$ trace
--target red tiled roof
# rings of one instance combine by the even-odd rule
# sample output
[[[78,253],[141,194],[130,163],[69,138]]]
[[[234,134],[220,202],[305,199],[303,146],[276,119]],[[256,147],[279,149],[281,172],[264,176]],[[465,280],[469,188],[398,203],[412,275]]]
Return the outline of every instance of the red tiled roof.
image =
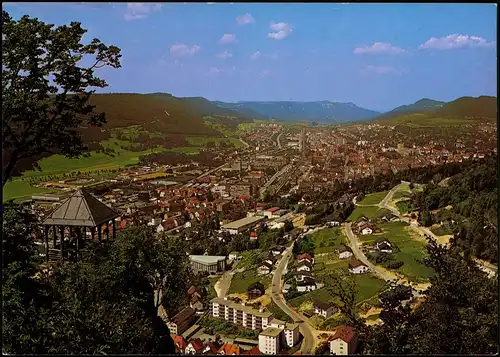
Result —
[[[353,269],[361,266],[366,266],[366,264],[365,264],[360,261],[356,259],[354,259],[349,262],[349,267]]]
[[[250,237],[257,237],[258,236],[256,232],[254,231],[253,230],[250,234]]]
[[[312,259],[311,255],[307,253],[304,253],[300,255],[297,258],[297,260],[308,259],[308,260],[312,260]]]
[[[224,352],[225,355],[232,355],[230,354],[240,355],[240,348],[238,345],[232,344],[228,344],[226,343],[219,349],[217,353],[220,354],[222,353],[220,352]]]
[[[243,354],[258,355],[262,354],[257,346],[255,346],[253,347],[249,350],[242,353]]]
[[[349,326],[339,326],[336,331],[333,337],[332,336],[332,340],[334,340],[338,338],[342,339],[344,342],[349,343],[353,339],[355,335],[355,331],[353,327]]]
[[[193,348],[197,351],[202,350],[204,346],[202,342],[199,338],[198,338],[191,340],[189,344],[191,344]]]
[[[268,209],[267,210],[267,211],[273,213],[281,209],[278,207],[273,207]]]
[[[183,337],[179,335],[171,334],[171,336],[175,344],[179,349],[183,350],[187,347],[187,343]]]

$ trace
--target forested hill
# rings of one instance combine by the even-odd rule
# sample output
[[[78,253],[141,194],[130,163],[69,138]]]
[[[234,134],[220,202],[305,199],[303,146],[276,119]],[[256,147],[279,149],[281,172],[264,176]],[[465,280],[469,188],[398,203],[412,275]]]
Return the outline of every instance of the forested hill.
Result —
[[[429,100],[423,100],[408,106],[399,107],[392,111],[379,115],[375,120],[384,123],[396,123],[400,124],[406,121],[414,121],[438,118],[447,120],[448,119],[493,120],[497,118],[497,98],[490,96],[481,96],[479,97],[462,97],[450,102],[446,103]]]
[[[445,177],[436,174],[431,183],[426,186],[423,192],[415,193],[411,198],[411,205],[413,209],[418,209],[420,213],[419,218],[422,225],[429,227],[437,223],[441,224],[443,232],[454,234],[454,243],[473,256],[496,263],[498,259],[498,183],[497,174],[498,166],[497,155],[487,157],[483,160],[473,162],[469,165],[464,167],[463,171],[452,176],[443,185],[442,181]]]

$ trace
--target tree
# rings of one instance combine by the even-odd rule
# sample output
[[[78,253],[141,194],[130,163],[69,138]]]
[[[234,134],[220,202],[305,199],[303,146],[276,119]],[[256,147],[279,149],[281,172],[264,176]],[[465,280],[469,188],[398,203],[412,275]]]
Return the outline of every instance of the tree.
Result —
[[[78,262],[69,264],[59,264],[53,267],[49,274],[39,271],[38,256],[32,237],[36,232],[33,217],[19,205],[9,204],[5,208],[2,231],[3,251],[2,289],[3,307],[3,352],[29,354],[65,353],[78,354],[124,354],[131,353],[144,354],[161,353],[166,354],[173,353],[175,349],[169,330],[158,314],[154,304],[154,290],[148,278],[151,272],[146,263],[144,249],[126,249],[134,244],[127,244],[130,234],[120,237],[120,233],[116,242],[109,246],[93,243],[82,253]],[[183,282],[173,276],[168,283],[170,287],[180,287]],[[148,256],[159,256],[149,251]],[[174,258],[174,265],[178,263],[178,258]]]
[[[284,226],[284,232],[286,233],[292,231],[294,228],[293,222],[289,220],[286,220]]]
[[[106,46],[97,39],[86,45],[80,44],[85,31],[78,22],[56,27],[25,15],[16,22],[6,11],[2,11],[2,128],[4,159],[3,165],[2,186],[10,179],[20,160],[41,157],[42,154],[58,152],[69,157],[78,157],[87,149],[77,129],[83,124],[100,126],[105,123],[105,115],[94,111],[95,106],[89,104],[89,99],[94,91],[89,88],[104,88],[108,83],[94,75],[94,70],[108,66],[115,68],[120,68],[120,48],[113,46]],[[89,57],[93,58],[93,64],[89,67],[79,67],[79,62]],[[34,167],[39,168],[35,162]]]

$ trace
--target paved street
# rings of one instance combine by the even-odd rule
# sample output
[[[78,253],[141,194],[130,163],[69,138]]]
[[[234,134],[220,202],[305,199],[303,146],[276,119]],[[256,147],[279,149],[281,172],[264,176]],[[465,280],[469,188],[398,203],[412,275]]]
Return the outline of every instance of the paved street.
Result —
[[[272,300],[277,306],[299,324],[299,330],[304,339],[302,343],[301,352],[304,354],[310,354],[314,353],[315,341],[315,330],[307,322],[297,322],[302,320],[301,316],[291,309],[286,303],[282,294],[282,280],[283,272],[292,253],[293,244],[285,250],[272,279]]]
[[[219,280],[214,286],[215,292],[216,290],[218,298],[224,297],[227,295],[231,282],[232,278],[236,272],[236,268],[238,264],[239,261],[235,261],[231,270],[230,271],[226,271]]]

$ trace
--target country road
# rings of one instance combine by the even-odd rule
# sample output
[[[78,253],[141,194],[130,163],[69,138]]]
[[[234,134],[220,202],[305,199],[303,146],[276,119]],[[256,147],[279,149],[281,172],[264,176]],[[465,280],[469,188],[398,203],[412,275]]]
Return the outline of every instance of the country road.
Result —
[[[278,307],[295,321],[301,321],[303,322],[298,322],[300,332],[304,337],[301,348],[301,354],[313,354],[315,345],[315,335],[316,331],[307,323],[302,320],[302,317],[294,311],[287,305],[282,293],[282,279],[284,270],[292,254],[293,244],[285,250],[273,276],[272,283],[272,292],[271,296],[273,301]]]
[[[218,280],[214,286],[214,290],[216,291],[219,298],[224,297],[227,295],[231,282],[233,277],[236,272],[236,268],[238,264],[239,260],[236,260],[233,264],[232,269],[223,273],[222,277]]]

